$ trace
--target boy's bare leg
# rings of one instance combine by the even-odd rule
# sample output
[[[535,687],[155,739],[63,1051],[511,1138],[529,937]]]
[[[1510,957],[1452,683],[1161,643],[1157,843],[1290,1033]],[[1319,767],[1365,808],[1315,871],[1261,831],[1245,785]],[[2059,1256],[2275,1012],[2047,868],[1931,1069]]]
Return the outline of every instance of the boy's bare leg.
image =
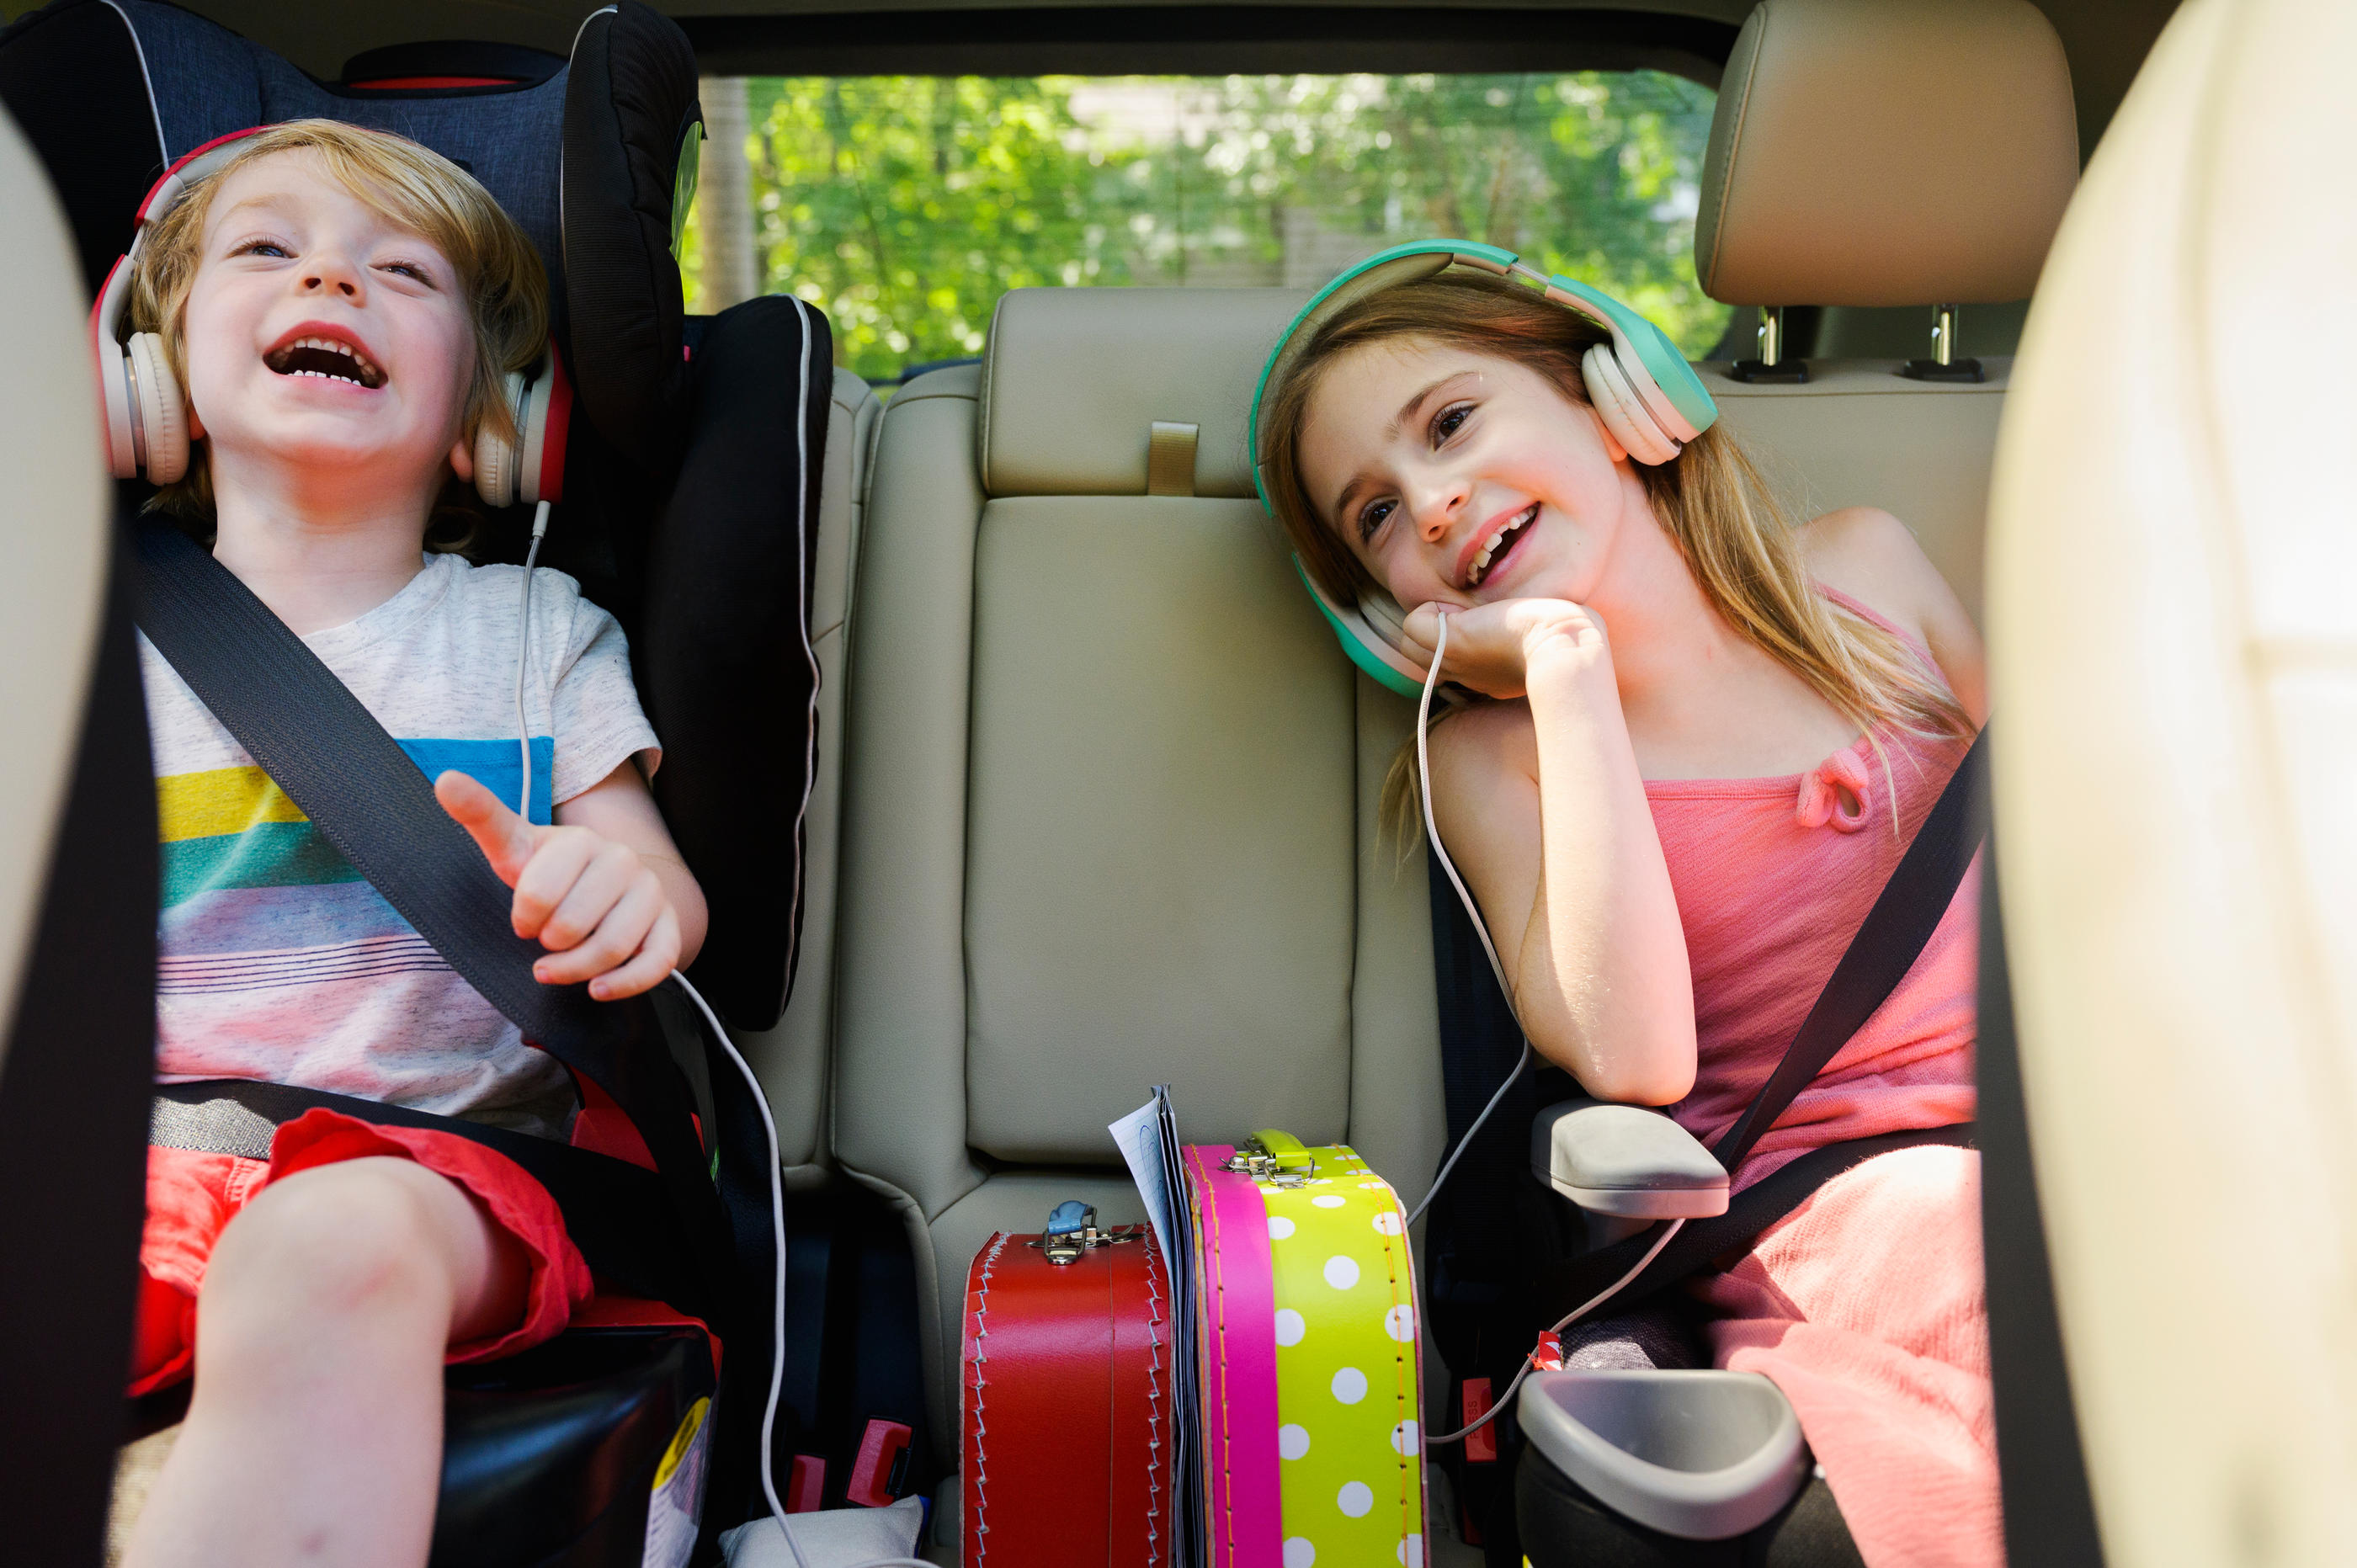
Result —
[[[409,1160],[374,1156],[302,1171],[266,1188],[223,1230],[199,1297],[195,1386],[187,1423],[156,1484],[125,1558],[126,1568],[239,1564],[242,1568],[419,1568],[426,1558],[441,1466],[442,1365],[447,1345],[508,1329],[521,1318],[530,1265],[522,1251],[457,1184]]]

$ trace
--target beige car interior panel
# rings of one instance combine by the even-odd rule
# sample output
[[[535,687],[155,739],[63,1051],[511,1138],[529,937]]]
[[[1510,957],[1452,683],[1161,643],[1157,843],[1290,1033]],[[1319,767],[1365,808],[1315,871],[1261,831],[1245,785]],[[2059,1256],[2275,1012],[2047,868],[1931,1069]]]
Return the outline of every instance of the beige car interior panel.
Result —
[[[86,326],[88,307],[68,229],[37,156],[5,113],[0,114],[0,294],[9,304],[0,314],[0,473],[8,474],[13,494],[1,528],[9,566],[0,576],[0,713],[7,715],[10,736],[4,765],[9,810],[0,813],[0,1057],[5,1054],[22,971],[43,905],[54,838],[70,788],[102,613],[110,549],[110,498],[93,413],[97,405]]]
[[[1763,0],[1746,20],[1725,72],[1704,168],[1695,237],[1696,273],[1706,293],[1735,305],[1887,306],[2024,299],[2029,294],[2080,166],[2069,69],[2055,29],[2029,0]]]
[[[2078,1423],[2108,1560],[2143,1565],[2345,1562],[2357,1523],[2357,1341],[2349,1332],[2357,1267],[2357,518],[2346,456],[2357,421],[2357,208],[2316,182],[2313,151],[2357,144],[2346,63],[2357,55],[2357,11],[2338,0],[2190,0],[2167,31],[2098,152],[2059,238],[2025,332],[1995,481],[1989,576],[1997,843],[2022,1076]]]
[[[1413,710],[1355,673],[1318,618],[1250,489],[1242,436],[1261,359],[1302,296],[1280,290],[1072,290],[1009,295],[983,366],[921,377],[886,407],[861,549],[849,700],[838,968],[835,1154],[851,1175],[892,1197],[913,1229],[935,1438],[953,1452],[958,1305],[968,1259],[993,1229],[1035,1229],[1054,1200],[1079,1196],[1120,1217],[1137,1211],[1105,1125],[1169,1082],[1189,1139],[1220,1143],[1275,1122],[1314,1141],[1350,1138],[1414,1201],[1442,1153],[1443,1130],[1423,854],[1378,839],[1375,798]],[[1195,495],[1147,494],[1156,424],[1198,429]]]
[[[818,542],[812,596],[811,641],[819,663],[817,766],[804,822],[803,915],[795,982],[787,1010],[776,1028],[740,1037],[776,1118],[781,1160],[796,1186],[823,1177],[828,1160],[824,1122],[833,1029],[834,935],[842,790],[843,721],[849,648],[848,629],[870,458],[883,405],[856,375],[836,369],[822,482]]]
[[[1842,507],[1883,507],[1905,522],[1971,614],[1980,614],[1983,542],[1991,462],[2007,382],[2008,360],[1986,358],[1982,383],[1927,382],[1901,377],[1898,360],[1810,360],[1811,380],[1802,384],[1733,381],[1723,365],[1698,366],[1704,383],[1721,409],[1724,424],[1741,437],[1792,519],[1799,522]]]

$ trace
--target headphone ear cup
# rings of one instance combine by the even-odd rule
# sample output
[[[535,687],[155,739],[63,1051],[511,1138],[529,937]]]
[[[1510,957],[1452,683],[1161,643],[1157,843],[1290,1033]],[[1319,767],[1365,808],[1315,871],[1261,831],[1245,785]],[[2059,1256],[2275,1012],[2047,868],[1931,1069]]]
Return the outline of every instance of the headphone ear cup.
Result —
[[[188,471],[190,452],[188,423],[182,391],[166,359],[162,338],[153,333],[133,334],[126,350],[135,386],[144,473],[150,482],[162,487],[181,480]]]
[[[484,420],[475,442],[475,487],[479,497],[487,505],[502,509],[516,503],[519,468],[517,441],[500,433],[490,420]],[[520,373],[511,371],[502,379],[502,392],[510,410],[518,414],[517,424],[522,426],[521,407],[525,395],[525,381]]]
[[[518,424],[521,438],[518,480],[519,499],[527,504],[561,499],[571,392],[553,349],[519,403]]]
[[[1583,379],[1599,417],[1633,459],[1650,467],[1670,462],[1683,449],[1680,444],[1663,433],[1631,385],[1609,342],[1592,345],[1582,359]]]

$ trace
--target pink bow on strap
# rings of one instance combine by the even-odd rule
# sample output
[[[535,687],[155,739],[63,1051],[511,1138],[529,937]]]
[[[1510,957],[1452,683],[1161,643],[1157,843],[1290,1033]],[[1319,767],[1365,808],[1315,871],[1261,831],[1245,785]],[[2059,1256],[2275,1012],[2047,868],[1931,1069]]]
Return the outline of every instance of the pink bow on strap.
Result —
[[[1796,804],[1796,820],[1804,829],[1828,825],[1844,833],[1854,832],[1865,825],[1868,812],[1869,773],[1855,747],[1836,752],[1813,771],[1803,776]]]

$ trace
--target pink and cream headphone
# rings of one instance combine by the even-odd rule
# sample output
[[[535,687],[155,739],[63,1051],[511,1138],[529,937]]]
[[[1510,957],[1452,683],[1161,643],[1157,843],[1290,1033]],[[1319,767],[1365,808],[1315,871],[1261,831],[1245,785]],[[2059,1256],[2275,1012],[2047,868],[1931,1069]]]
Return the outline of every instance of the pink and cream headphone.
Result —
[[[214,138],[170,165],[140,206],[130,250],[112,268],[92,311],[92,340],[111,468],[116,478],[145,478],[158,486],[178,481],[188,472],[190,446],[184,394],[166,359],[163,338],[153,332],[134,333],[126,345],[119,336],[136,263],[154,222],[171,210],[194,184],[220,171],[244,140],[268,128],[257,127]],[[522,440],[512,443],[486,425],[476,438],[474,486],[483,501],[496,507],[560,500],[572,394],[560,358],[552,348],[531,375],[509,372],[504,390]]]

